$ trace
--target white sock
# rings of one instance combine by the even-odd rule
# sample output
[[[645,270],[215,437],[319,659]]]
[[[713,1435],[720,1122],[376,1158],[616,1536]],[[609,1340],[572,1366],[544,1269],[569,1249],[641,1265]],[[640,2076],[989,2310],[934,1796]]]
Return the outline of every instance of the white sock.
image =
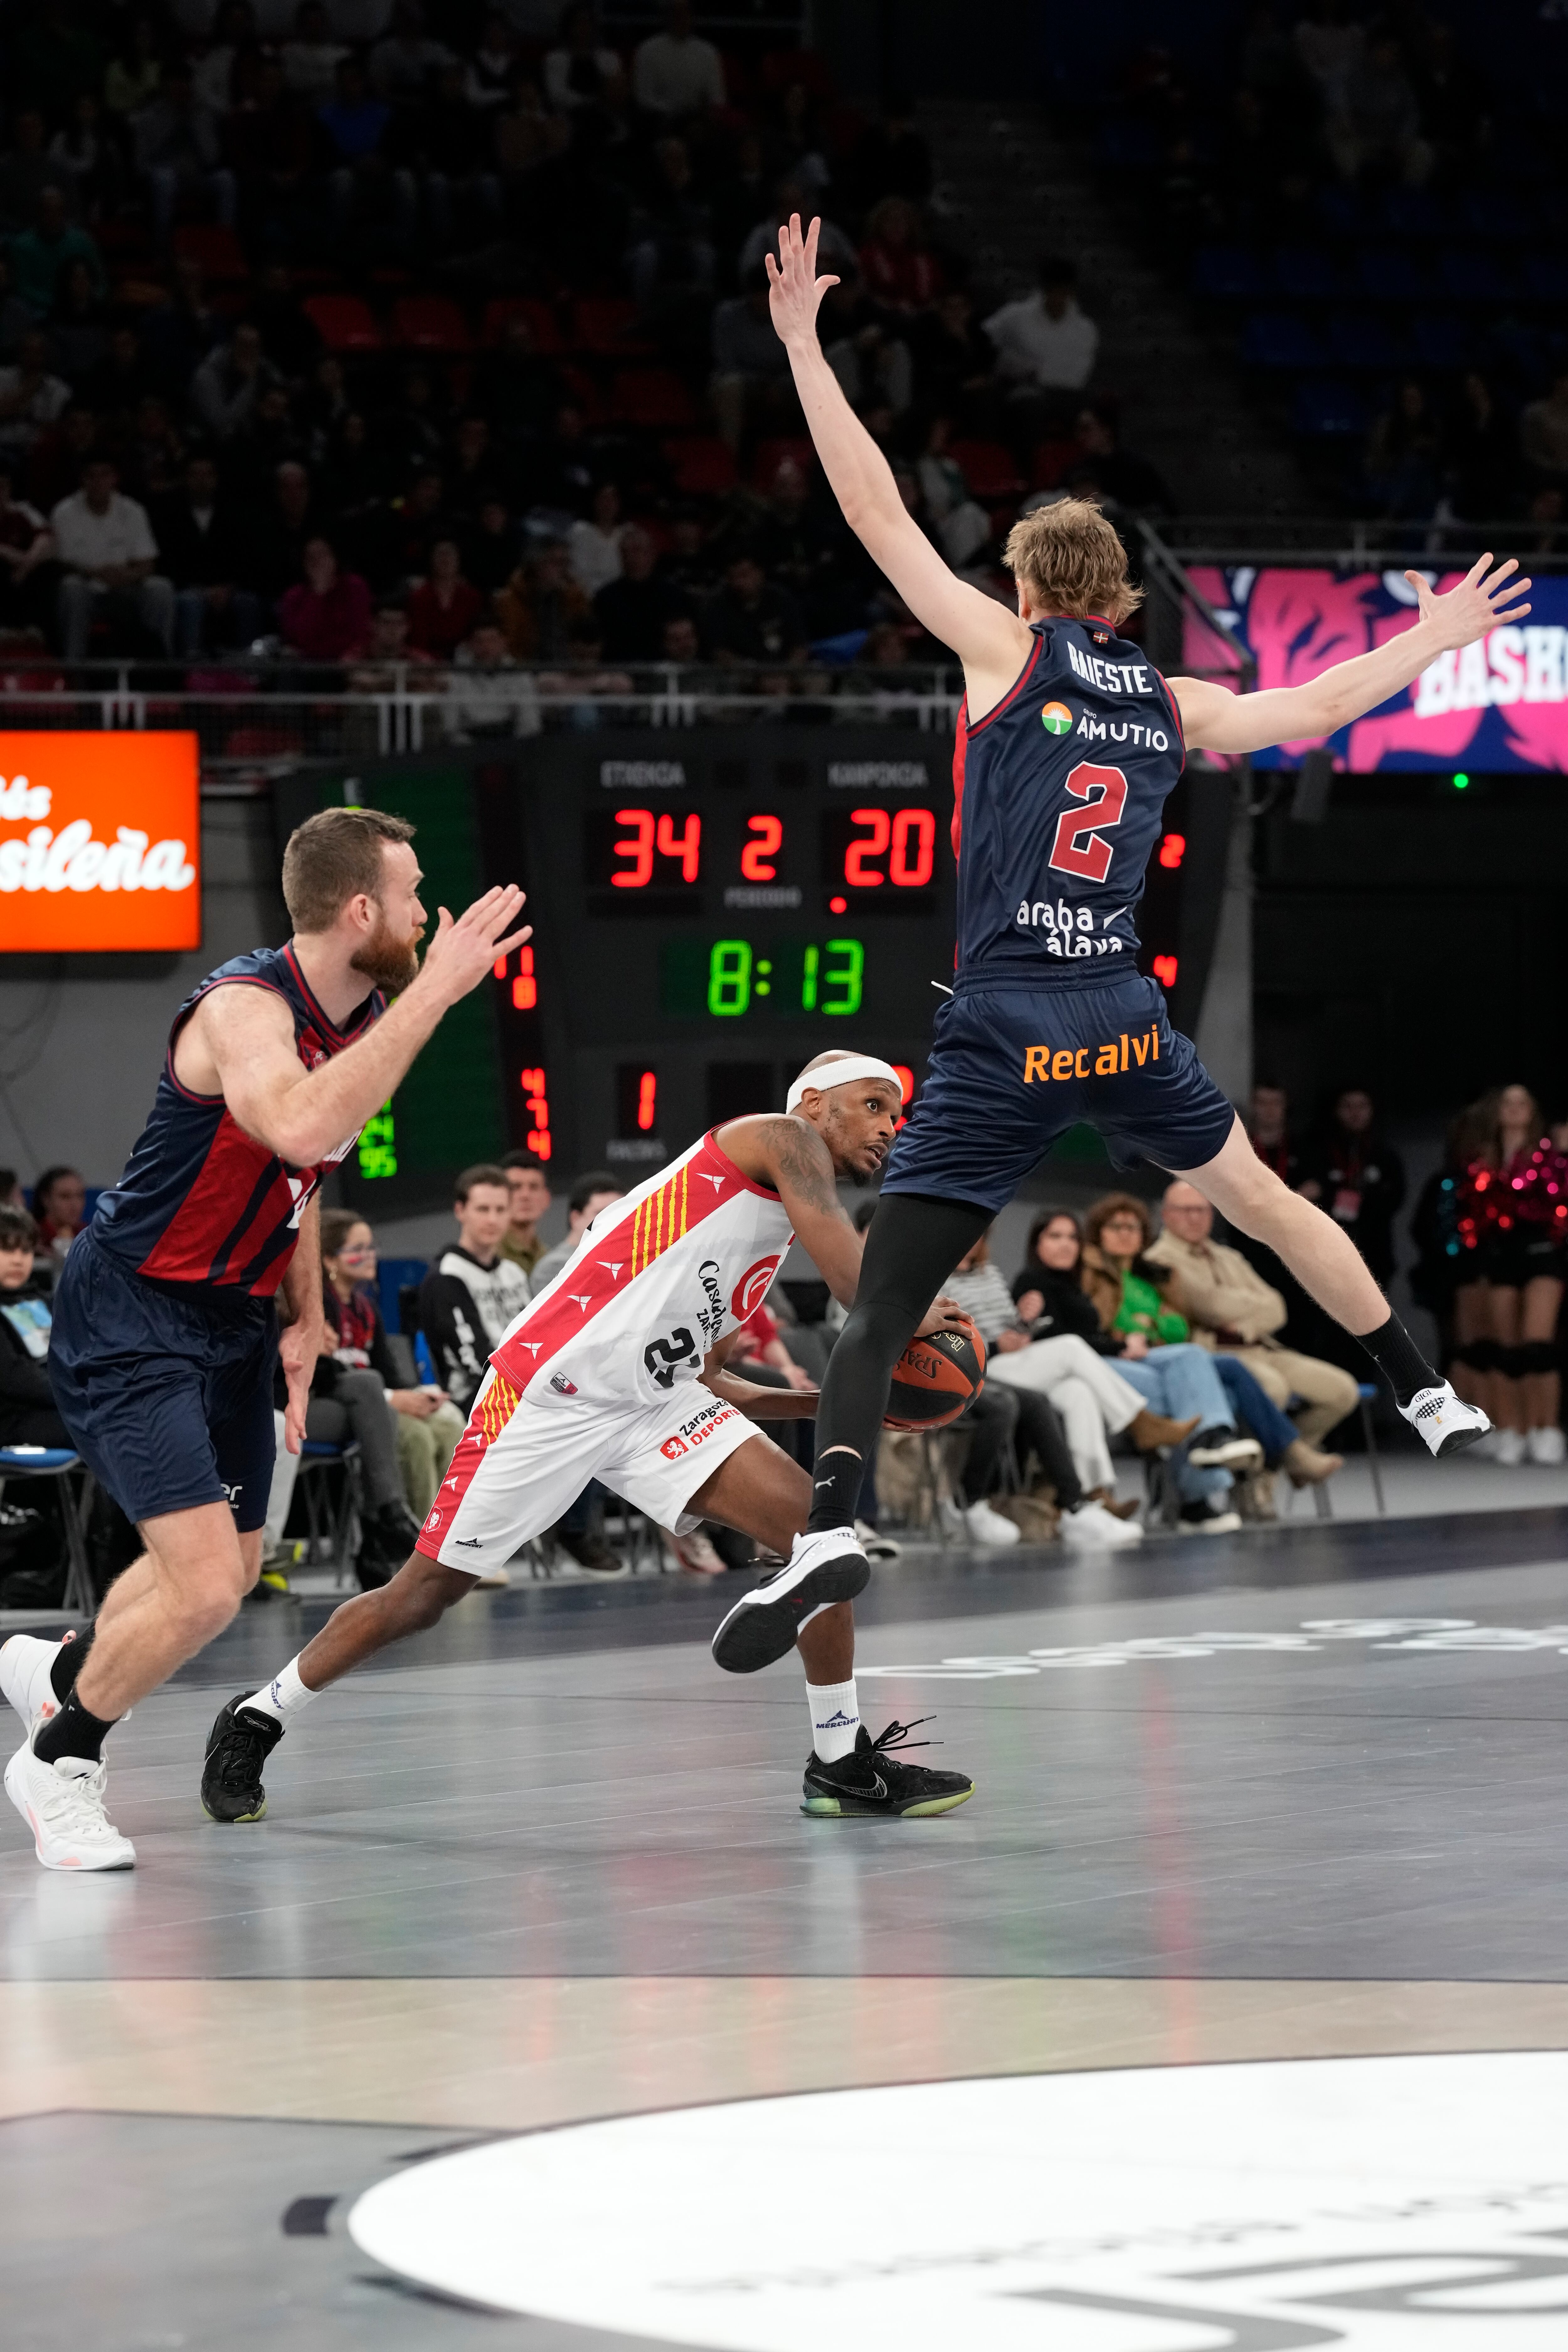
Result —
[[[305,1685],[299,1675],[297,1658],[289,1663],[275,1678],[241,1702],[242,1706],[284,1723],[320,1694]]]
[[[830,1763],[853,1752],[861,1723],[854,1677],[828,1686],[806,1684],[806,1693],[812,1719],[814,1752],[821,1761]]]

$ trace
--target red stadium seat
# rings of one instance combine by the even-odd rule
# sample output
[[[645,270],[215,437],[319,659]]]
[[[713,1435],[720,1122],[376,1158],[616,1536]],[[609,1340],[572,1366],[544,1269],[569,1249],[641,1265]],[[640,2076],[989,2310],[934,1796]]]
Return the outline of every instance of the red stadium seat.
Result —
[[[669,369],[655,368],[624,368],[616,374],[610,406],[611,414],[616,420],[656,430],[677,430],[693,425],[697,420],[691,398],[679,376]]]
[[[500,345],[507,324],[513,316],[524,319],[531,329],[536,351],[543,354],[557,355],[565,348],[558,322],[550,305],[535,297],[497,297],[488,301],[484,315],[482,340],[489,348]]]
[[[577,299],[574,310],[574,342],[576,348],[599,356],[620,357],[644,353],[652,349],[636,334],[637,305],[624,297],[584,297]]]
[[[175,227],[173,243],[176,255],[196,258],[206,278],[216,284],[231,283],[246,280],[251,273],[243,250],[232,228],[214,225],[187,225]]]
[[[734,457],[725,443],[714,436],[695,436],[666,442],[663,451],[672,468],[673,486],[679,494],[689,497],[721,495],[732,488],[737,477]]]
[[[949,445],[948,454],[962,470],[972,496],[982,503],[1017,496],[1024,487],[1012,456],[1003,444],[984,440],[959,440]]]
[[[404,296],[395,303],[392,315],[392,341],[400,348],[446,354],[466,354],[473,350],[472,337],[461,309],[447,296]]]
[[[312,295],[302,306],[319,332],[327,350],[333,352],[378,352],[383,346],[382,337],[368,306],[358,296],[342,295]]]

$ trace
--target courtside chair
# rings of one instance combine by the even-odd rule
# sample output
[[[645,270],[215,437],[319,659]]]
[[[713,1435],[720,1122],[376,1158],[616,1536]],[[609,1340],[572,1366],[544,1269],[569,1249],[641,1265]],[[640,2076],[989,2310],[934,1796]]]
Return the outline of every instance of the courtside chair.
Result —
[[[352,1542],[362,1510],[362,1484],[359,1444],[354,1439],[342,1444],[306,1438],[301,1448],[296,1491],[302,1502],[306,1518],[309,1559],[312,1567],[319,1564],[323,1539],[328,1547],[327,1555],[339,1585],[346,1583],[356,1547]],[[335,1486],[331,1475],[334,1470],[342,1474]]]
[[[30,1446],[0,1447],[0,1497],[9,1479],[51,1478],[58,1481],[68,1560],[68,1573],[62,1606],[67,1612],[92,1619],[99,1606],[89,1570],[84,1533],[95,1485],[92,1474],[74,1450]],[[79,1472],[80,1486],[71,1483]]]

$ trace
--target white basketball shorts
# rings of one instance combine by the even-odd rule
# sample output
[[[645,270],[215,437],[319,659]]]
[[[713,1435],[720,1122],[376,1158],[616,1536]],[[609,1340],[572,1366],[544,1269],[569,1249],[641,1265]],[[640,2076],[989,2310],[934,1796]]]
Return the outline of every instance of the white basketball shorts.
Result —
[[[611,1407],[581,1400],[535,1406],[523,1400],[510,1380],[492,1365],[474,1402],[468,1423],[418,1538],[417,1550],[448,1568],[479,1576],[559,1520],[593,1478],[597,1478],[660,1526],[682,1534],[700,1522],[686,1511],[688,1500],[739,1446],[761,1433],[749,1419],[695,1381],[683,1381],[656,1404]]]

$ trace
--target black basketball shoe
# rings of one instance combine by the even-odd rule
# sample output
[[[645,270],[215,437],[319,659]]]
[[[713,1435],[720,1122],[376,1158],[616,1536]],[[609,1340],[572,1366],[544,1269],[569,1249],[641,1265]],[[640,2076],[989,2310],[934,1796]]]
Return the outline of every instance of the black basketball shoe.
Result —
[[[907,1727],[894,1721],[873,1741],[862,1724],[853,1754],[828,1764],[811,1754],[805,1767],[802,1811],[815,1816],[928,1816],[947,1812],[965,1801],[973,1792],[973,1782],[965,1775],[908,1765],[889,1751],[910,1745],[923,1747],[931,1743],[910,1742],[909,1734],[924,1717]]]
[[[283,1735],[283,1725],[268,1715],[244,1706],[245,1693],[227,1703],[216,1719],[205,1757],[200,1791],[203,1809],[213,1821],[230,1824],[260,1821],[266,1813],[267,1801],[261,1777],[264,1762]]]
[[[789,1559],[742,1597],[724,1617],[711,1642],[712,1655],[722,1669],[735,1673],[752,1673],[783,1658],[794,1645],[803,1622],[822,1605],[856,1599],[869,1580],[869,1564],[853,1528],[795,1535]]]

